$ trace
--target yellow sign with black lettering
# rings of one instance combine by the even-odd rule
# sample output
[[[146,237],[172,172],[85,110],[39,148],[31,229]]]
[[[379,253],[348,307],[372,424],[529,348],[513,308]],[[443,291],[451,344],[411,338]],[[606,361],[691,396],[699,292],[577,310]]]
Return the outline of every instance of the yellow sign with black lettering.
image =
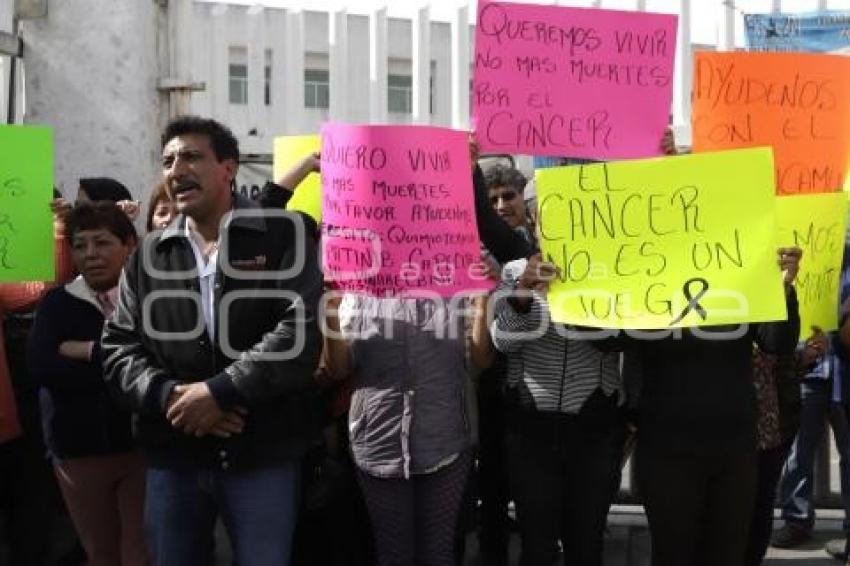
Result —
[[[304,135],[300,136],[283,136],[274,138],[273,174],[275,180],[279,179],[287,170],[307,155],[313,152],[319,152],[321,143],[319,135]],[[304,212],[310,216],[317,222],[321,222],[321,185],[319,173],[310,173],[295,189],[294,193],[286,206],[287,210]]]
[[[544,259],[557,265],[561,272],[551,285],[548,298],[553,320],[564,323],[609,328],[656,329],[782,320],[787,317],[781,272],[777,263],[776,202],[772,153],[770,147],[545,169],[536,171],[540,244]]]
[[[796,283],[801,319],[801,339],[812,335],[812,327],[816,326],[825,331],[836,330],[838,326],[838,309],[840,276],[844,250],[848,202],[845,193],[820,194],[778,197],[777,202],[777,217],[780,246],[796,246],[804,250]]]

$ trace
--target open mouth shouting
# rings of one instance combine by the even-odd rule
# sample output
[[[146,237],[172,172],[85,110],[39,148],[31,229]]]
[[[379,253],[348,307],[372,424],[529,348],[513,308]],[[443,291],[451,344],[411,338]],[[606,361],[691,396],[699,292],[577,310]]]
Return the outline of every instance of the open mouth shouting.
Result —
[[[174,181],[171,185],[171,190],[172,198],[177,202],[184,202],[192,198],[199,193],[201,189],[197,182],[187,179],[182,179],[184,180]]]

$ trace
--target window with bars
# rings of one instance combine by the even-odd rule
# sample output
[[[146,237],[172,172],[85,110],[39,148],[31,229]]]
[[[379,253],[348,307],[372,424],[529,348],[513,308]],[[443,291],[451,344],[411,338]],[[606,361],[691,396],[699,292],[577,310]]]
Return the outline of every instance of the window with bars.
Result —
[[[229,102],[232,104],[245,105],[248,101],[248,83],[247,50],[243,47],[230,47],[229,52]]]
[[[230,64],[229,69],[229,99],[231,104],[238,104],[243,105],[247,104],[248,81],[247,76],[247,65],[241,64]]]
[[[304,103],[306,108],[316,108],[325,109],[329,108],[329,71],[317,69],[305,69],[304,76]]]
[[[412,112],[412,77],[408,75],[389,74],[387,78],[388,107],[388,111],[394,113],[403,113],[408,114]]]

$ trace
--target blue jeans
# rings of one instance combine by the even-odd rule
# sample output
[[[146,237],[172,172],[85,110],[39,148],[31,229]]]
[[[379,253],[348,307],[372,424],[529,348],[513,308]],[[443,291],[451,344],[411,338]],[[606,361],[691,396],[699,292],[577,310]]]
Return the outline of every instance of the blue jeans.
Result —
[[[289,566],[300,481],[300,467],[297,462],[283,466],[246,471],[148,469],[145,514],[145,525],[153,563],[157,566],[212,565],[214,524],[220,514],[233,548],[236,566]]]
[[[833,430],[836,445],[840,458],[840,481],[842,502],[845,510],[844,528],[845,532],[850,532],[850,435],[848,431],[847,407],[831,400],[831,383],[827,381],[807,381],[802,384],[802,402],[800,418],[800,426],[784,468],[780,488],[780,497],[782,508],[782,517],[787,523],[791,523],[811,531],[815,520],[815,511],[812,502],[813,471],[815,455],[824,431],[824,421],[827,416]]]

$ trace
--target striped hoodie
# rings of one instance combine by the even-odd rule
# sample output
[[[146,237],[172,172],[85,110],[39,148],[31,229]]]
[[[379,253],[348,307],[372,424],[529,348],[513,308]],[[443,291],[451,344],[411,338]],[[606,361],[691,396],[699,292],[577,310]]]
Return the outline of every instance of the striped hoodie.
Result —
[[[516,311],[508,297],[525,268],[527,260],[523,259],[510,262],[504,268],[502,281],[496,293],[491,334],[495,347],[508,356],[507,387],[519,389],[521,406],[541,411],[577,414],[588,397],[599,387],[607,395],[619,393],[621,404],[624,399],[619,352],[604,351],[610,342],[577,339],[569,327],[552,322],[546,301],[535,293],[528,313]]]

